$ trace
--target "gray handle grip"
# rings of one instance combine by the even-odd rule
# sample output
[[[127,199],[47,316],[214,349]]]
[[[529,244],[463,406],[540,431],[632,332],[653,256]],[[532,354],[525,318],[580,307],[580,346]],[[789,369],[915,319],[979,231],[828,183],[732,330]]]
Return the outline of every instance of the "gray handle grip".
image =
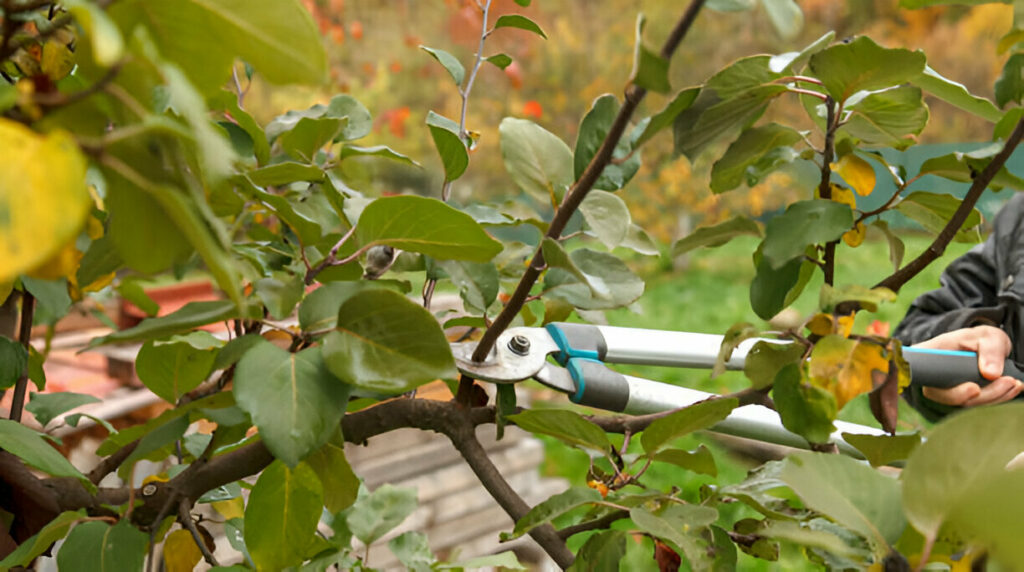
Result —
[[[962,351],[938,350],[920,348],[904,347],[903,356],[909,364],[911,372],[911,382],[918,385],[940,388],[950,388],[965,382],[975,382],[983,386],[990,382],[979,372],[977,353]],[[1024,381],[1024,372],[1011,360],[1007,359],[1004,364],[1003,374]]]

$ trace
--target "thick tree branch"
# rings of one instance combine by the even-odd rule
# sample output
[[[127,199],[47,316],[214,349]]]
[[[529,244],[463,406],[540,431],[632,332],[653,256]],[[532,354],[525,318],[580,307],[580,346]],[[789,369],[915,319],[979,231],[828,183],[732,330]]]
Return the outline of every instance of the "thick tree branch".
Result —
[[[1022,118],[1004,144],[1003,148],[973,180],[971,186],[957,210],[930,246],[915,259],[873,287],[878,288],[885,287],[897,293],[907,282],[944,253],[946,248],[968,217],[981,195],[1005,164],[1024,136],[1024,118]]]
[[[118,469],[123,462],[128,458],[138,445],[139,441],[137,440],[123,447],[114,453],[103,459],[88,473],[87,478],[94,484],[98,484],[110,473]]]
[[[614,150],[626,129],[633,114],[646,94],[646,89],[631,84],[626,90],[623,104],[613,122],[602,144],[580,177],[566,194],[562,203],[558,208],[545,236],[557,240],[570,219],[612,159]],[[472,357],[474,361],[483,361],[494,346],[499,335],[510,325],[525,303],[533,286],[536,282],[545,266],[542,250],[539,244],[533,258],[506,305],[483,335]],[[669,59],[691,27],[705,0],[693,0],[669,36],[661,50],[662,57]]]
[[[834,158],[835,148],[835,134],[838,127],[838,119],[836,115],[836,102],[829,96],[825,96],[825,104],[827,112],[825,139],[822,154],[822,160],[821,173],[818,191],[819,196],[823,199],[831,199],[831,164]],[[825,250],[822,266],[825,284],[834,285],[835,259],[835,253],[838,241],[831,241],[825,245]]]

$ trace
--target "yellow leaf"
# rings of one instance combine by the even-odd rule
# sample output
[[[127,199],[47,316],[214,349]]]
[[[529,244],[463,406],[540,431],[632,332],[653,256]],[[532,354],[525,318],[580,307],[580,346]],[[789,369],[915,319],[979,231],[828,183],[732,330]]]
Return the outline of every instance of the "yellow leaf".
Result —
[[[42,52],[42,56],[40,64],[42,72],[46,74],[51,80],[58,81],[68,76],[74,67],[75,63],[74,55],[68,46],[54,39],[50,39],[43,45]]]
[[[820,336],[826,336],[833,333],[833,316],[829,314],[819,313],[812,317],[807,323],[806,328],[813,334]]]
[[[92,203],[85,184],[86,162],[70,135],[62,132],[41,135],[18,123],[0,118],[0,156],[3,160],[3,167],[0,171],[0,282],[7,282],[47,261],[77,235],[84,222]]]
[[[830,185],[831,189],[831,200],[839,203],[848,205],[853,210],[856,206],[856,200],[853,192],[849,189],[833,183]]]
[[[848,338],[851,334],[855,319],[855,315],[851,313],[851,314],[843,316],[839,316],[836,321],[839,327],[839,334]]]
[[[74,274],[78,267],[83,253],[76,248],[74,239],[66,244],[49,259],[27,273],[30,277],[45,280],[55,280],[64,277],[68,277]]]
[[[810,382],[830,392],[835,396],[838,408],[842,408],[850,399],[874,389],[874,371],[883,377],[888,371],[888,359],[882,346],[849,339],[836,335],[830,335],[819,340],[812,351],[809,364]]]
[[[163,555],[167,572],[191,572],[202,558],[202,554],[189,531],[184,529],[178,529],[169,534],[164,541]]]
[[[866,236],[866,227],[862,222],[858,222],[855,227],[855,228],[848,231],[843,234],[843,241],[849,246],[854,248],[862,244]]]
[[[244,500],[240,497],[235,497],[235,498],[227,500],[213,502],[211,505],[219,514],[223,516],[225,520],[230,520],[234,518],[244,518]]]
[[[875,187],[876,181],[875,171],[867,161],[852,153],[845,155],[836,163],[832,163],[832,168],[836,172],[861,196],[866,196],[870,194]]]
[[[4,303],[10,295],[13,290],[14,282],[10,281],[11,282],[0,282],[0,304]]]

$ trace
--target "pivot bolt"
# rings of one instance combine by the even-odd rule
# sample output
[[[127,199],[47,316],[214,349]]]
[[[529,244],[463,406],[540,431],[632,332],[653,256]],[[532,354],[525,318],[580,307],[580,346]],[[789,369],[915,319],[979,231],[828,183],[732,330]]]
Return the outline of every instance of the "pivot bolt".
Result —
[[[530,348],[530,342],[529,338],[523,335],[515,335],[509,340],[508,345],[509,350],[518,355],[523,356],[528,355]]]

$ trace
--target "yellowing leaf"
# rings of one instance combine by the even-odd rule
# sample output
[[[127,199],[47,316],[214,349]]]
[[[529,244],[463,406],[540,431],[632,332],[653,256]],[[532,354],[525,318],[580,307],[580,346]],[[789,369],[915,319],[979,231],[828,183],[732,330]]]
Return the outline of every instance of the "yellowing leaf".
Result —
[[[42,70],[51,80],[56,81],[64,78],[69,75],[75,65],[74,55],[68,46],[56,40],[50,39],[43,45],[40,65]]]
[[[865,160],[854,154],[851,153],[844,156],[836,163],[832,163],[832,169],[836,172],[861,196],[867,196],[875,189],[876,179],[874,170],[870,164]]]
[[[41,135],[18,123],[0,118],[0,157],[4,158],[5,168],[0,170],[0,282],[10,281],[18,275],[35,268],[49,259],[78,234],[92,203],[85,182],[86,161],[70,136],[62,132]]]
[[[178,529],[168,535],[164,542],[163,554],[167,572],[191,572],[202,558],[202,554],[189,531],[184,529]]]
[[[833,333],[833,327],[834,323],[832,314],[820,313],[814,316],[807,322],[806,327],[811,333],[820,336],[826,336]]]
[[[849,189],[833,183],[831,185],[831,199],[836,202],[850,206],[852,209],[856,207],[856,200],[853,192]]]
[[[873,372],[877,371],[884,376],[888,370],[888,359],[882,346],[849,339],[836,335],[829,335],[818,341],[812,351],[809,366],[809,375],[811,383],[830,392],[835,396],[838,408],[842,408],[848,401],[859,394],[869,392],[874,387]]]
[[[225,520],[230,520],[236,518],[244,518],[244,502],[242,497],[236,497],[231,499],[222,501],[216,501],[210,504],[219,514],[223,516]]]
[[[839,327],[839,334],[848,338],[851,334],[855,319],[855,315],[851,313],[851,314],[843,316],[839,316],[836,321]]]
[[[83,253],[76,248],[74,239],[66,244],[49,259],[27,273],[30,277],[45,280],[54,280],[71,275],[75,272],[83,255]]]
[[[854,248],[860,245],[864,240],[866,236],[866,227],[862,222],[858,222],[853,230],[852,229],[843,234],[843,241],[849,246]]]

